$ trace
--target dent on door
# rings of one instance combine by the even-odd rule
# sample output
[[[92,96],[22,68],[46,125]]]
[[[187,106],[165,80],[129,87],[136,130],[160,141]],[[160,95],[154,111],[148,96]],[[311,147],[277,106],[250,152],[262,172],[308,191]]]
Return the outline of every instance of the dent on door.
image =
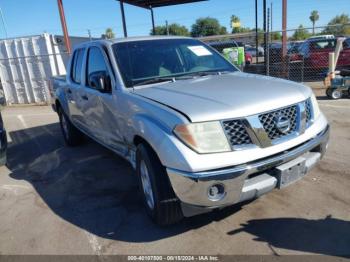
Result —
[[[127,155],[127,147],[124,142],[120,126],[121,116],[119,115],[119,111],[117,107],[118,103],[113,95],[109,94],[101,94],[100,99],[100,103],[101,111],[103,115],[100,118],[101,135],[106,139],[104,140],[106,144],[119,153],[123,155]]]

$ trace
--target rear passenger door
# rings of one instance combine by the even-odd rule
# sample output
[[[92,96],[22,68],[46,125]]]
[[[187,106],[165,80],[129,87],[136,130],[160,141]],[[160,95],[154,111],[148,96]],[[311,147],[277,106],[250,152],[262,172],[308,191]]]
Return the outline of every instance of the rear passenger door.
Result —
[[[68,86],[66,90],[65,89],[69,112],[71,120],[75,125],[81,128],[83,124],[83,117],[82,113],[78,107],[77,103],[79,99],[79,89],[81,88],[83,75],[83,66],[85,51],[84,47],[80,49],[76,49],[73,55],[71,67],[69,74],[68,82]]]

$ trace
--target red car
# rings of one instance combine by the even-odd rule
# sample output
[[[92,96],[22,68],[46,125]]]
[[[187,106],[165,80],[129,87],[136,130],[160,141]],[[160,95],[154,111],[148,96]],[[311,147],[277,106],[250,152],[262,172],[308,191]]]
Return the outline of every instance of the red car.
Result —
[[[245,64],[248,65],[252,63],[252,55],[250,53],[246,52],[245,53]]]
[[[334,52],[336,47],[337,40],[336,38],[328,39],[317,38],[315,39],[310,39],[304,42],[299,48],[298,53],[290,54],[290,61],[304,60],[304,69],[306,73],[319,75],[327,72],[329,64],[329,53]],[[337,65],[337,68],[350,68],[350,38],[347,38],[343,43],[343,50],[341,51]]]

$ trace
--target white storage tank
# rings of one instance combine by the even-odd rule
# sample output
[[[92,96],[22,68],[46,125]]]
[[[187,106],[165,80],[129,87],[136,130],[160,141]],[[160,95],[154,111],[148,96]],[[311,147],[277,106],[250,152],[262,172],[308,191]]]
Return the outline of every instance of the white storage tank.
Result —
[[[32,103],[39,104],[49,103],[50,99],[48,84],[51,76],[66,75],[66,69],[65,65],[69,57],[64,45],[63,37],[46,34],[33,36],[23,37],[0,40],[0,77],[2,88],[4,92],[7,104],[28,104]],[[72,45],[89,40],[88,38],[71,37]]]

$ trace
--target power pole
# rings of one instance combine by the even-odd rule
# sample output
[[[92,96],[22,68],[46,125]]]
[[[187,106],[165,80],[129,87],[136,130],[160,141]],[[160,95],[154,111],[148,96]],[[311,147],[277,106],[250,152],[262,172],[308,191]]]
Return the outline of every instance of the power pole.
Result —
[[[263,23],[264,39],[264,60],[265,68],[266,70],[267,62],[267,57],[266,57],[268,45],[267,47],[267,32],[266,15],[266,0],[263,0]]]
[[[256,62],[257,64],[259,59],[258,56],[259,58],[258,51],[258,47],[259,43],[258,38],[258,2],[259,1],[255,0],[255,27],[256,43]]]
[[[166,21],[166,31],[167,35],[170,35],[168,23],[167,19]]]
[[[286,32],[287,26],[287,0],[282,0],[282,54],[284,58],[287,54],[287,30]]]
[[[8,37],[7,30],[6,26],[7,28],[5,21],[1,7],[0,8],[0,13],[3,26],[5,34],[5,38],[7,39]]]
[[[266,75],[270,76],[270,67],[269,69],[270,61],[269,52],[269,48],[266,48],[266,56],[265,56],[267,61],[266,66]],[[269,31],[270,25],[269,27],[270,15],[270,8],[268,8],[267,15],[267,33],[266,44],[269,45]]]
[[[270,14],[271,27],[270,31],[272,34],[273,30],[273,4],[271,1]]]
[[[72,53],[71,52],[71,45],[68,32],[67,27],[64,10],[62,0],[57,0],[60,16],[61,23],[62,29],[64,35],[64,39],[66,47],[68,54]]]
[[[87,29],[90,42],[91,40],[92,42],[91,30],[89,29]]]

